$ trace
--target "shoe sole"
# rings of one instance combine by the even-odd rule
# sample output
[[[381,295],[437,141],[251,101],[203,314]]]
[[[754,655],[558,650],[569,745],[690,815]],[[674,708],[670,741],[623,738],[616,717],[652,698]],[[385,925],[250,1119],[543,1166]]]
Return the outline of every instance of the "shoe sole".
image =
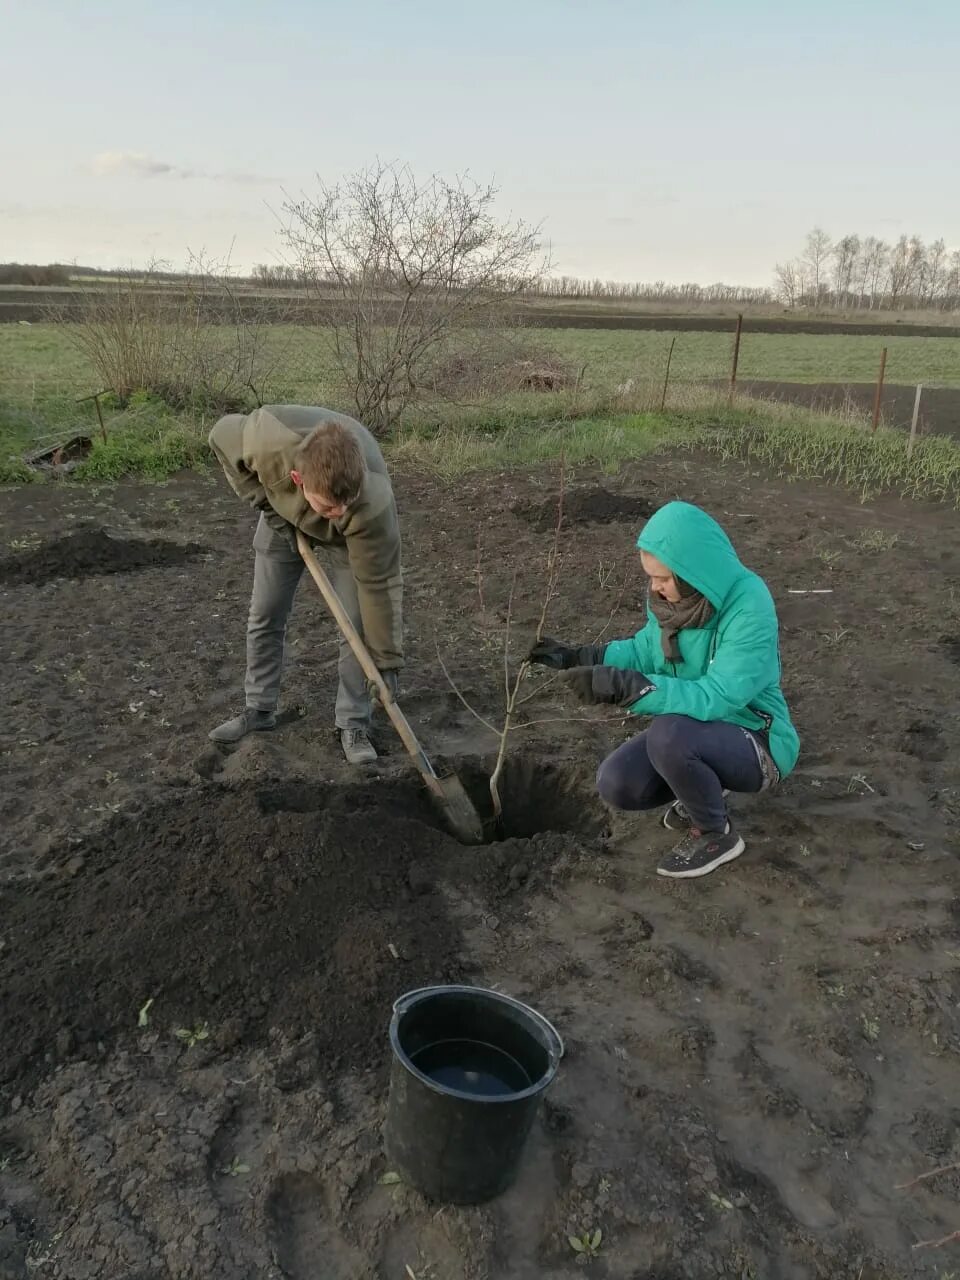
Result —
[[[741,836],[733,848],[704,866],[698,868],[682,871],[670,871],[657,867],[657,874],[666,878],[698,878],[709,874],[723,864],[733,861],[745,851],[745,842]]]
[[[690,822],[678,821],[677,825],[672,825],[668,818],[675,812],[672,806],[661,816],[661,824],[665,829],[676,832],[689,831],[692,825]]]

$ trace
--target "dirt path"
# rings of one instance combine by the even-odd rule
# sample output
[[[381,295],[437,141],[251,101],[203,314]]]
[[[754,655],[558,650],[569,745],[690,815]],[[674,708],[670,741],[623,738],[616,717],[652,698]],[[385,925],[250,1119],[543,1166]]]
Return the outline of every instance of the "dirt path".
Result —
[[[656,459],[613,478],[585,472],[569,477],[561,589],[549,630],[585,641],[612,615],[611,636],[638,625],[637,530],[651,510],[677,493],[703,504],[725,523],[746,561],[767,577],[781,610],[786,687],[804,740],[801,767],[777,795],[737,804],[750,848],[734,866],[701,882],[665,883],[653,871],[669,837],[652,819],[612,820],[594,798],[591,775],[603,753],[637,727],[542,696],[506,776],[507,840],[464,851],[439,828],[396,749],[362,780],[345,770],[328,728],[335,677],[335,633],[305,583],[294,617],[282,728],[223,754],[206,744],[204,731],[237,705],[250,574],[250,517],[212,476],[110,490],[45,487],[0,494],[0,613],[5,701],[0,764],[0,1276],[94,1280],[354,1280],[564,1280],[583,1274],[566,1237],[601,1227],[604,1241],[587,1273],[618,1279],[892,1280],[950,1275],[952,1250],[911,1250],[960,1226],[960,1177],[950,1173],[904,1193],[894,1184],[960,1158],[960,811],[958,689],[960,658],[960,531],[955,512],[791,484],[688,457]],[[406,1188],[380,1185],[387,1019],[395,995],[429,980],[493,983],[541,1008],[561,1029],[569,1050],[514,1189],[485,1208],[439,1211]],[[470,477],[447,489],[419,476],[401,477],[411,657],[405,703],[430,745],[457,760],[478,796],[491,739],[437,672],[436,644],[465,696],[487,717],[497,714],[505,606],[516,571],[515,653],[536,621],[554,518],[557,474]]]

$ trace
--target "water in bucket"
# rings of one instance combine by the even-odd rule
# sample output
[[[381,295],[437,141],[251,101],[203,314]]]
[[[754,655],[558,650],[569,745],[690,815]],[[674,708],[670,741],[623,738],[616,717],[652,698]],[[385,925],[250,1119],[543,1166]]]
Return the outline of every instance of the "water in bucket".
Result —
[[[412,1056],[412,1062],[420,1071],[441,1086],[481,1097],[499,1097],[522,1091],[532,1084],[530,1076],[520,1063],[506,1051],[479,1041],[463,1039],[451,1039],[436,1042],[423,1048]]]

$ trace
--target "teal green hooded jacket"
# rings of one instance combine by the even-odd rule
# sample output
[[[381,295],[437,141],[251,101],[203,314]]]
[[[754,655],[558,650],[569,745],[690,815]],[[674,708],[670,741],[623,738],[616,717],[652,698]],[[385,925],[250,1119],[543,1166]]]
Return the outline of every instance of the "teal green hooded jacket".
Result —
[[[664,657],[659,622],[649,610],[646,626],[631,639],[612,642],[604,650],[603,665],[642,672],[657,686],[628,709],[641,715],[679,714],[701,721],[721,721],[768,733],[770,752],[783,777],[795,767],[799,751],[799,740],[780,687],[781,671],[777,616],[772,597],[764,581],[741,563],[726,533],[712,517],[696,506],[675,500],[658,510],[646,524],[636,544],[705,596],[715,609],[705,627],[681,629],[676,638],[681,660],[675,664]]]

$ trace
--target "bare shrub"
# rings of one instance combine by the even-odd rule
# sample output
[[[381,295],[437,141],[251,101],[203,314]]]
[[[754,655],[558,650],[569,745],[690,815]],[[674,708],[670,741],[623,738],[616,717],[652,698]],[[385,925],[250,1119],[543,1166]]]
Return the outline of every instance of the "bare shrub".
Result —
[[[434,397],[461,404],[472,402],[478,403],[501,396],[524,391],[558,391],[571,389],[578,384],[579,369],[547,346],[534,344],[515,333],[494,330],[473,334],[462,349],[443,354],[424,375],[424,386]]]
[[[123,407],[139,391],[155,395],[173,408],[225,413],[263,403],[268,382],[279,357],[268,352],[264,316],[257,306],[245,306],[229,275],[229,262],[214,262],[195,255],[189,273],[172,281],[163,263],[153,262],[142,272],[121,272],[106,284],[84,287],[79,307],[53,317],[63,321],[69,341],[89,360],[103,389],[110,389]]]
[[[421,182],[407,166],[376,164],[331,187],[321,182],[317,196],[286,204],[288,223],[282,235],[302,277],[311,280],[317,293],[323,325],[342,378],[352,394],[358,417],[374,430],[384,431],[393,425],[406,406],[430,387],[431,370],[454,351],[453,334],[466,328],[493,327],[503,322],[503,305],[527,292],[546,270],[537,230],[520,221],[504,224],[495,214],[496,187],[478,184],[465,174],[448,180],[435,175]]]

